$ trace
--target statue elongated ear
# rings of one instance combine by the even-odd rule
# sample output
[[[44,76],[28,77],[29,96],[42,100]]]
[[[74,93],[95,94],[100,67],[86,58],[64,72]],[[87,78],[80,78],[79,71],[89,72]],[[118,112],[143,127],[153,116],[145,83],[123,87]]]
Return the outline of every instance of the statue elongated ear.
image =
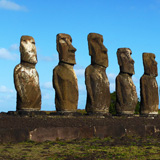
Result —
[[[19,48],[20,54],[21,52],[21,46],[20,44]]]
[[[88,34],[87,38],[88,42],[89,55],[92,56],[91,41],[91,34]]]
[[[56,39],[56,48],[59,54],[59,42],[60,34],[57,34]]]
[[[89,54],[90,56],[94,55],[92,53],[92,48],[91,43],[88,42]]]
[[[121,53],[118,48],[117,53],[117,57],[119,66],[122,66],[121,55]]]
[[[145,52],[144,54],[143,52],[142,56],[144,69],[146,68],[146,57],[147,57]]]

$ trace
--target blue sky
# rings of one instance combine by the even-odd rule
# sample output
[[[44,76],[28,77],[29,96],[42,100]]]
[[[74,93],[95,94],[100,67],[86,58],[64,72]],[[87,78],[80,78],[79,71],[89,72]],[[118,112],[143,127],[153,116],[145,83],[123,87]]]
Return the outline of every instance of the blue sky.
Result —
[[[71,35],[73,41],[72,44],[77,49],[76,54],[76,61],[77,63],[74,68],[78,78],[79,96],[78,109],[85,109],[86,97],[86,92],[84,74],[85,69],[90,63],[90,57],[88,51],[87,35],[91,32],[102,34],[104,39],[104,44],[108,50],[109,66],[106,71],[108,77],[110,82],[110,90],[112,93],[115,89],[115,78],[119,72],[119,68],[116,55],[117,49],[121,47],[129,47],[132,51],[132,57],[135,61],[135,75],[132,77],[136,86],[138,96],[140,95],[139,80],[143,73],[142,52],[150,52],[155,54],[157,62],[159,62],[160,58],[160,0],[80,0],[35,0],[31,1],[25,0],[0,0],[0,69],[0,112],[12,110],[16,110],[16,93],[13,81],[13,71],[15,66],[20,62],[19,44],[21,35],[28,35],[33,36],[36,42],[38,61],[36,68],[39,74],[41,91],[42,93],[42,110],[55,110],[54,98],[55,92],[52,86],[52,70],[58,63],[58,54],[56,50],[56,35],[59,33],[66,33]],[[158,75],[157,81],[159,84],[160,80]],[[160,70],[158,64],[158,71]]]

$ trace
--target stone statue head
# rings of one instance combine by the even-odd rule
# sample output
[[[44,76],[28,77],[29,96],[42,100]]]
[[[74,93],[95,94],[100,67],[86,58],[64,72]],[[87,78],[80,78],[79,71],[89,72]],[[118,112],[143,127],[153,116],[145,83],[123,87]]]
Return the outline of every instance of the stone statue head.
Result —
[[[127,73],[131,75],[133,75],[135,73],[134,70],[134,61],[131,56],[132,52],[129,48],[119,48],[117,51],[118,65],[119,63],[120,68],[120,72],[123,73]]]
[[[155,60],[155,54],[151,53],[143,53],[143,60],[144,70],[144,74],[150,75],[155,77],[158,76],[157,67],[157,62]]]
[[[76,64],[75,58],[75,54],[76,50],[73,46],[72,43],[72,39],[70,35],[66,34],[65,34],[59,33],[61,34],[57,34],[56,40],[57,46],[57,50],[59,54],[59,60],[60,62],[64,62],[70,64]]]
[[[95,33],[89,33],[88,36],[88,42],[89,50],[89,54],[91,57],[91,64],[97,64],[106,68],[108,67],[108,61],[107,48],[104,46],[103,41],[103,36],[99,34]]]
[[[37,54],[36,50],[35,41],[33,37],[29,36],[22,36],[20,42],[20,48],[21,58],[21,62],[25,62],[33,64],[36,64],[37,62]]]

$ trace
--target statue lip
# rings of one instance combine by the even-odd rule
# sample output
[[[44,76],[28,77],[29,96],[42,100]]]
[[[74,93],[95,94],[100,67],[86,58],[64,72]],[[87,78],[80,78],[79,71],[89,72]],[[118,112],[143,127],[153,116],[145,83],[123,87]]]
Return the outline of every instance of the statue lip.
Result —
[[[65,64],[74,66],[76,63],[72,63],[61,60],[59,63],[59,65],[61,65]]]
[[[103,50],[101,51],[105,54],[107,54],[107,50]]]
[[[69,50],[69,54],[70,53],[75,55],[75,51]]]
[[[157,73],[153,74],[154,73],[145,73],[143,74],[149,76],[153,77],[157,77],[159,75]]]
[[[130,76],[134,75],[136,73],[132,72],[134,73],[131,73],[120,71],[120,74],[126,74]]]
[[[105,69],[108,68],[104,65],[96,63],[91,63],[91,65],[98,67],[105,68]]]

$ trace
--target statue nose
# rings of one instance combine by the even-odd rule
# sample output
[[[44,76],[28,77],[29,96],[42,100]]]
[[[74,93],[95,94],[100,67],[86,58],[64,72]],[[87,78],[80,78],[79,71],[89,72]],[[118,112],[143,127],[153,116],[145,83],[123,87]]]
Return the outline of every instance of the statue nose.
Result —
[[[76,52],[77,49],[72,46],[74,45],[70,45],[69,47],[69,51],[74,52],[72,53]]]
[[[154,59],[153,64],[157,65],[158,64]]]
[[[107,49],[103,44],[102,46],[102,51],[106,53],[107,53]]]

